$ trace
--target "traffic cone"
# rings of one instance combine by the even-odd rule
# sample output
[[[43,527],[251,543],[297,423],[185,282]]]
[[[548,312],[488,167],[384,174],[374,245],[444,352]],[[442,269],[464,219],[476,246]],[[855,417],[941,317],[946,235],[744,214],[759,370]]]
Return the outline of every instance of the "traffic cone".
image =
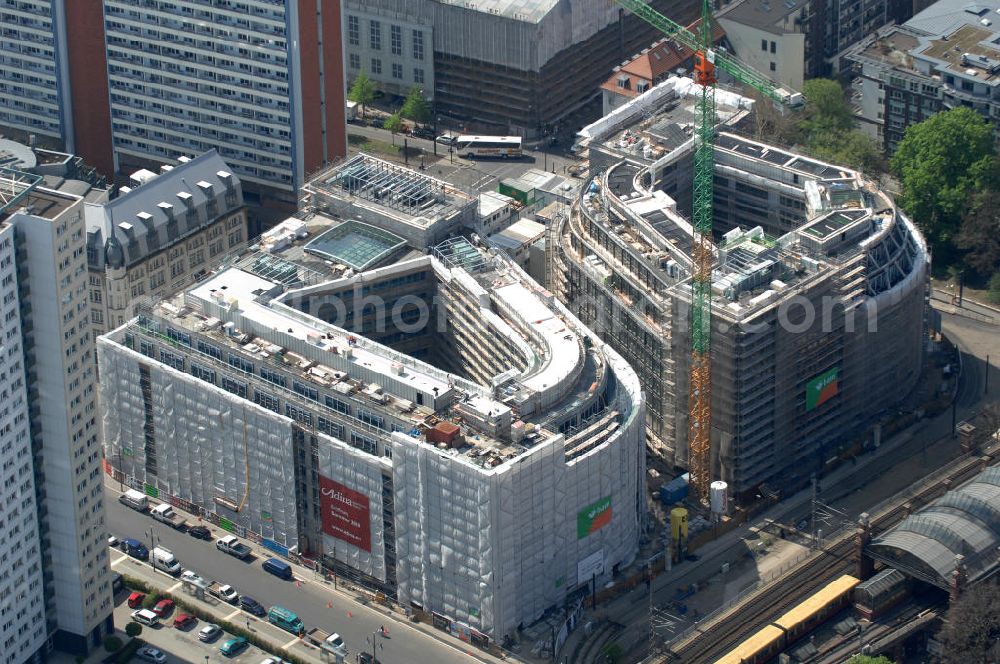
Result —
[[[348,611],[347,614],[348,617],[351,618],[353,617],[353,615],[351,611]]]
[[[332,602],[327,602],[327,608],[333,608]]]

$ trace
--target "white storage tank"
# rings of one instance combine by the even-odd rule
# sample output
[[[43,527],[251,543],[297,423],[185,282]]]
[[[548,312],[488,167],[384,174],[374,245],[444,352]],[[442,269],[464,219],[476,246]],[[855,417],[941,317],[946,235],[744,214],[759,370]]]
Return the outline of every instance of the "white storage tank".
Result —
[[[728,486],[726,482],[722,481],[713,481],[710,486],[710,507],[712,514],[719,515],[725,514],[728,510]]]

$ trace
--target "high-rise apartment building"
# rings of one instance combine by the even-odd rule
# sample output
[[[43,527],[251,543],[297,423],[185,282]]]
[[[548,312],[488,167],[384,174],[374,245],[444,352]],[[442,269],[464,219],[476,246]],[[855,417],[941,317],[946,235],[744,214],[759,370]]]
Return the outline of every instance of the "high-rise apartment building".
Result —
[[[216,149],[247,185],[247,192],[266,201],[295,202],[295,193],[308,173],[345,154],[344,94],[339,1],[307,3],[302,0],[221,0],[209,3],[198,0],[171,0],[140,3],[133,0],[0,0],[4,31],[0,44],[0,77],[8,91],[0,101],[0,126],[19,132],[49,138],[107,173],[122,172]]]
[[[19,565],[7,559],[1,588],[9,591],[1,635],[6,662],[29,661],[52,646],[83,655],[113,630],[110,573],[106,546],[93,340],[88,317],[84,197],[42,186],[42,176],[4,169],[0,174],[4,185],[0,208],[0,284],[5,312],[2,394],[10,429],[5,426],[0,451],[4,481],[4,547],[11,547],[22,561]]]

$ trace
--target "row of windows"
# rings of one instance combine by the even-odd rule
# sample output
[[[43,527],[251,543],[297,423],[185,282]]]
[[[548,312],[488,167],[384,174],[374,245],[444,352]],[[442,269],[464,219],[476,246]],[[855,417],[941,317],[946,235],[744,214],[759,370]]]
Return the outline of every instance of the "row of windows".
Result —
[[[382,47],[382,29],[381,22],[376,20],[369,20],[368,45],[371,50],[379,51]],[[412,43],[411,56],[414,60],[424,60],[424,35],[422,30],[412,29],[411,34]],[[390,50],[393,55],[403,55],[403,39],[401,26],[390,24]],[[348,44],[354,46],[360,46],[361,38],[360,18],[356,16],[348,16]]]
[[[361,70],[361,58],[359,54],[355,53],[349,53],[349,68],[356,70]],[[380,75],[383,70],[381,59],[372,57],[370,63],[371,65],[370,70],[372,74]],[[392,63],[391,68],[393,78],[399,80],[404,79],[403,65],[399,63]],[[424,69],[417,67],[413,68],[413,82],[422,85],[425,81]]]

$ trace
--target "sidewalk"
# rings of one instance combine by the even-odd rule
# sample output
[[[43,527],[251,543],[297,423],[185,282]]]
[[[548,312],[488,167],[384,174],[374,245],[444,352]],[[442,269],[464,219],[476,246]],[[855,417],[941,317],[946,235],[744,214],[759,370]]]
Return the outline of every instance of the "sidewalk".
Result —
[[[302,583],[314,584],[332,595],[332,601],[336,598],[358,605],[384,616],[389,620],[416,630],[452,648],[462,651],[468,656],[488,664],[498,664],[506,660],[503,654],[499,656],[452,637],[448,633],[434,627],[427,623],[410,620],[398,605],[387,606],[376,601],[374,592],[363,588],[347,580],[338,580],[336,588],[333,583],[318,572],[291,559],[285,559],[293,566],[295,579]],[[232,534],[175,506],[175,510],[186,516],[189,522],[208,527],[212,534],[213,539]],[[241,538],[260,560],[276,556],[274,552],[246,538]],[[105,488],[116,496],[122,493],[117,486],[118,482],[105,475]],[[155,578],[180,586],[179,581],[156,571]],[[151,507],[161,502],[150,497]],[[152,572],[152,568],[147,565],[140,565]],[[125,573],[120,566],[114,570]],[[130,573],[133,567],[128,565]]]

